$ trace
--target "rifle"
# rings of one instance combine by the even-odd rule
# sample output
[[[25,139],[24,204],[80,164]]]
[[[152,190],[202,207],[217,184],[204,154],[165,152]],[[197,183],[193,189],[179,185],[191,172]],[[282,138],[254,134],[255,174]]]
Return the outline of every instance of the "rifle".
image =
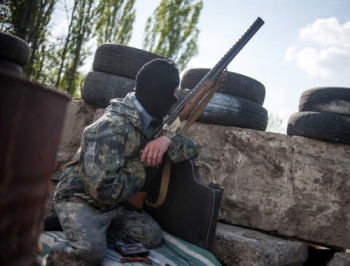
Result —
[[[256,20],[244,34],[231,48],[224,56],[202,79],[195,87],[165,120],[162,125],[161,129],[155,135],[157,138],[163,130],[177,130],[186,131],[190,126],[199,116],[212,97],[219,87],[221,82],[225,75],[227,66],[239,52],[248,42],[264,23],[264,22],[261,18],[257,18]],[[159,197],[155,203],[152,203],[146,200],[146,205],[153,207],[157,207],[163,204],[165,199],[169,182],[170,170],[171,165],[169,160],[166,160],[164,164],[161,188]],[[129,203],[140,208],[142,208],[146,196],[146,192],[138,192],[137,194],[129,199]]]
[[[219,87],[221,82],[225,75],[227,66],[260,28],[265,23],[259,16],[256,20],[244,34],[231,48],[223,57],[202,79],[175,109],[162,124],[162,130],[176,130],[178,129],[184,131],[199,117],[203,110]],[[174,122],[179,119],[182,121],[187,120],[186,123],[179,124],[178,120],[176,124]],[[157,135],[159,135],[160,131]]]

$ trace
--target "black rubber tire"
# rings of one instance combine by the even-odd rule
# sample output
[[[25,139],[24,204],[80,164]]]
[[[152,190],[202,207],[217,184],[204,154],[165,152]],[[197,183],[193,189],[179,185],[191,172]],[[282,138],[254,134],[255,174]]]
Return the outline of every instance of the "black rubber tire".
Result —
[[[131,79],[105,73],[94,71],[88,73],[83,84],[82,93],[81,97],[85,101],[90,104],[105,108],[110,104],[110,100],[114,98],[124,98],[128,93],[133,91],[135,86],[135,81]]]
[[[23,76],[23,70],[21,66],[19,64],[15,63],[12,62],[5,59],[0,58],[0,70],[9,72],[11,73],[19,76]]]
[[[326,113],[316,112],[299,112],[291,115],[288,122],[287,130],[287,134],[291,136],[295,135],[315,139],[323,140],[328,141],[345,143],[350,144],[350,116]]]
[[[265,97],[265,88],[263,84],[256,80],[247,76],[242,75],[237,73],[228,71],[225,78],[222,82],[217,92],[225,93],[249,100],[258,104],[263,105]],[[188,89],[192,90],[202,79],[210,70],[205,68],[194,68],[186,71],[182,76],[180,85],[181,89]]]
[[[97,49],[95,55],[93,63],[93,70],[96,71],[103,72],[131,79],[135,79],[138,72],[143,65],[148,62],[154,59],[159,58],[165,58],[161,56],[139,49],[127,46],[115,44],[101,44]]]
[[[340,87],[322,87],[318,88],[314,88],[307,90],[303,92],[300,98],[299,105],[299,111],[301,112],[308,111],[330,113],[344,115],[350,115],[350,88]]]
[[[30,55],[30,49],[28,44],[23,40],[15,36],[2,32],[0,32],[0,57],[7,60],[18,64],[21,66],[27,65],[29,63]]]
[[[242,98],[227,94],[221,93],[215,93],[213,97],[208,104],[200,116],[198,121],[204,123],[216,124],[257,130],[261,131],[265,131],[267,126],[268,120],[268,115],[267,110],[260,105],[248,100]]]
[[[231,95],[222,93],[215,93],[212,98],[204,109],[201,115],[198,117],[197,122],[208,124],[212,124],[236,127],[242,128],[253,129],[261,131],[265,131],[268,123],[268,113],[266,109],[259,105],[251,101]],[[171,111],[173,111],[180,102],[186,97],[190,90],[181,90],[177,93],[179,99],[177,105],[173,107]]]

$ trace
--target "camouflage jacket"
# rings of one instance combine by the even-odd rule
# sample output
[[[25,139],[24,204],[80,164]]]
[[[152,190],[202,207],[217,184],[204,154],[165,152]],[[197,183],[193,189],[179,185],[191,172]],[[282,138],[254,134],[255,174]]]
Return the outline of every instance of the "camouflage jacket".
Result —
[[[138,191],[142,186],[144,182],[146,173],[146,168],[140,161],[139,152],[149,140],[142,132],[141,120],[137,111],[129,95],[122,99],[113,99],[110,105],[103,116],[84,130],[81,142],[81,146],[75,156],[74,161],[67,165],[64,170],[54,195],[54,201],[75,197],[84,201],[101,210],[108,210],[116,207],[119,202],[127,199]],[[189,158],[197,156],[198,152],[196,145],[192,140],[180,132],[164,132],[163,135],[167,135],[173,142],[168,149],[166,154],[173,163],[179,162]]]

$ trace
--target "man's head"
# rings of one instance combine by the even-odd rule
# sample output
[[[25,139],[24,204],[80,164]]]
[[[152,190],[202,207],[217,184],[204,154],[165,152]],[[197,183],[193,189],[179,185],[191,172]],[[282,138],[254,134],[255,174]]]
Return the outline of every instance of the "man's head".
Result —
[[[173,104],[177,102],[177,99],[174,93],[175,89],[179,86],[180,80],[178,69],[174,63],[164,59],[154,59],[143,66],[138,73],[136,77],[136,97],[145,110],[160,123],[167,114]]]

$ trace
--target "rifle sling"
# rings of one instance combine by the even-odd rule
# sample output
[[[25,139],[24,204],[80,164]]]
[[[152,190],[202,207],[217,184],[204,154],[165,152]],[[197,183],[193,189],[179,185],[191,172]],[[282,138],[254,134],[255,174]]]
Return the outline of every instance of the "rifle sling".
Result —
[[[158,198],[156,202],[154,203],[152,203],[147,200],[146,201],[146,205],[155,208],[161,206],[164,202],[167,194],[170,177],[171,164],[169,159],[167,157],[164,164],[163,172],[162,173],[160,189]]]
[[[183,126],[182,125],[181,131],[185,132],[196,120],[200,115],[203,111],[205,107],[218,89],[224,76],[225,76],[226,72],[224,71],[220,78],[219,78],[213,86],[213,87],[205,96],[193,110]],[[164,166],[161,181],[159,196],[156,202],[152,203],[148,201],[146,201],[146,205],[155,208],[161,206],[164,202],[167,194],[170,178],[171,165],[170,161],[167,157],[164,164]]]

